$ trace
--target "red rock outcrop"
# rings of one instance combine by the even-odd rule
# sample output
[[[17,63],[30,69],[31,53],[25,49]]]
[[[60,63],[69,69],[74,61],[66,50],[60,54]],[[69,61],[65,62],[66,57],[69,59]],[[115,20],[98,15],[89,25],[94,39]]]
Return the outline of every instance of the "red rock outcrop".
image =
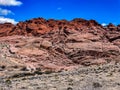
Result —
[[[55,19],[46,20],[42,18],[37,18],[35,19],[29,20],[24,22],[20,22],[16,25],[15,26],[11,24],[1,24],[1,26],[0,30],[1,28],[0,32],[1,30],[0,36],[13,35],[26,35],[30,36],[28,35],[38,36],[42,34],[54,32],[65,31],[67,34],[67,32],[70,33],[78,31],[87,32],[85,31],[91,30],[97,28],[101,28],[102,26],[95,21],[93,20],[88,21],[83,19],[75,19],[71,21],[61,20],[53,20]],[[4,33],[8,32],[7,33],[7,34]],[[8,29],[9,27],[9,31]]]
[[[15,26],[13,24],[9,23],[4,23],[6,24],[0,24],[0,37],[3,36],[8,36],[12,30],[13,30]]]
[[[71,21],[61,20],[56,20],[52,19],[46,20],[42,18],[37,18],[23,22],[20,22],[16,25],[8,24],[10,23],[0,24],[0,43],[6,43],[10,46],[8,51],[6,51],[10,53],[6,54],[6,52],[0,54],[3,56],[6,56],[7,59],[12,59],[17,61],[15,62],[19,62],[24,63],[25,66],[29,68],[34,68],[32,69],[40,68],[44,70],[47,69],[58,70],[56,71],[63,69],[69,69],[75,66],[82,65],[87,65],[85,66],[91,65],[102,64],[107,63],[113,61],[119,61],[120,59],[120,26],[114,26],[113,24],[109,24],[109,25],[104,27],[95,21],[93,20],[86,20],[77,18]]]

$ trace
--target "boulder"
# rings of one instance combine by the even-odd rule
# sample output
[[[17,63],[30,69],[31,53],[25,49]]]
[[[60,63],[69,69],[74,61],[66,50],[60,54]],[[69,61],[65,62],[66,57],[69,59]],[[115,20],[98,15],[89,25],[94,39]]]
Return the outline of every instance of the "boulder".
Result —
[[[41,47],[48,49],[48,48],[52,47],[52,43],[48,41],[44,40],[43,40],[40,46]]]

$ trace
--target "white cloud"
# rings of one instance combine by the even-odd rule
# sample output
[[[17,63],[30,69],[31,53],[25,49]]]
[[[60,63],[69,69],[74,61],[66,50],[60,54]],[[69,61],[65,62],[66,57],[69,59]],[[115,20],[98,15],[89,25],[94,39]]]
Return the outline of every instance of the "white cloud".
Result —
[[[15,0],[0,0],[0,5],[5,6],[18,6],[22,4],[22,2]]]
[[[17,22],[13,19],[2,17],[0,17],[0,23],[4,23],[8,22],[13,24],[17,24],[19,22]]]
[[[103,26],[104,26],[108,25],[105,23],[100,24]]]
[[[0,19],[0,23],[8,23],[6,22],[10,23],[15,24],[19,23],[14,20],[14,19],[2,17],[3,16],[10,14],[13,14],[14,16],[14,14],[11,10],[5,9],[0,8],[0,16],[1,14]],[[0,0],[0,6],[19,6],[23,3],[21,1],[15,0]]]
[[[14,16],[14,13],[10,10],[0,8],[0,15],[4,15],[13,14]]]

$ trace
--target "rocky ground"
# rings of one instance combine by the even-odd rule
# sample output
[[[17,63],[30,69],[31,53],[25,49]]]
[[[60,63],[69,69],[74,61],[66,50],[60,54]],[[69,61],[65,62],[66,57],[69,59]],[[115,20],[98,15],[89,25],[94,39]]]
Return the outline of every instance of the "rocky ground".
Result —
[[[115,63],[114,62],[104,65],[84,67],[83,66],[79,67],[80,68],[75,70],[70,71],[66,71],[55,73],[46,73],[41,74],[41,75],[37,73],[33,75],[17,76],[13,76],[1,78],[0,85],[0,90],[119,90],[120,86],[120,63]]]
[[[71,21],[61,20],[57,20],[49,19],[51,20],[46,20],[42,18],[35,18],[35,19],[24,21],[26,22],[19,22],[16,26],[9,23],[0,24],[0,80],[1,90],[23,90],[21,89],[28,90],[85,90],[119,90],[119,71],[120,65],[119,67],[120,57],[120,25],[116,26],[112,24],[105,26],[100,25],[100,24],[93,20],[75,19]]]

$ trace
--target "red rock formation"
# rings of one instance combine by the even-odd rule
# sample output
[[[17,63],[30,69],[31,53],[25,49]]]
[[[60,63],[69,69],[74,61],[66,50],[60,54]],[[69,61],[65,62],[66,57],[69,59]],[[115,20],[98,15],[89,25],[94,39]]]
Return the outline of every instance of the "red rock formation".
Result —
[[[74,31],[72,32],[79,31],[86,31],[88,29],[90,30],[91,28],[98,27],[100,28],[102,26],[95,21],[93,20],[88,21],[83,19],[75,19],[71,21],[61,20],[57,20],[49,19],[51,20],[46,20],[42,18],[36,18],[34,19],[23,22],[20,22],[16,25],[15,26],[11,24],[2,24],[0,28],[2,29],[0,35],[1,36],[6,36],[5,32],[6,33],[7,31],[7,35],[29,35],[38,36],[42,34],[49,33],[50,31],[57,32],[64,30],[67,30],[68,32],[72,31],[70,32]],[[10,29],[8,33],[8,28]]]
[[[65,31],[67,34],[67,32],[70,33],[70,32],[73,33],[79,31],[82,33],[83,32],[90,32],[96,34],[101,34],[105,32],[106,32],[104,27],[103,27],[94,20],[86,20],[78,18],[71,20],[73,21],[60,20],[56,20],[52,19],[46,20],[42,18],[35,18],[35,19],[24,21],[26,22],[20,22],[16,25],[15,26],[9,23],[1,24],[0,25],[0,36],[5,36],[14,35],[18,34],[16,35],[27,35],[40,36],[38,35],[54,32]],[[119,24],[117,27],[110,23],[107,27],[108,33],[110,32],[108,31],[114,31],[118,30],[119,32]]]
[[[120,49],[120,26],[115,26],[112,24],[107,25],[109,26],[104,27],[95,21],[93,20],[86,20],[77,18],[71,21],[61,20],[56,20],[52,19],[46,20],[42,18],[37,18],[23,22],[19,22],[17,25],[13,25],[9,23],[1,24],[0,25],[0,43],[4,42],[11,45],[11,47],[10,52],[14,52],[12,54],[8,55],[10,57],[14,56],[14,59],[24,63],[27,67],[37,68],[39,67],[43,69],[47,68],[57,70],[68,68],[72,66],[76,66],[80,64],[85,65],[103,64],[112,61],[119,61]],[[7,55],[4,53],[0,53],[5,55],[2,56]],[[6,36],[10,36],[11,37],[6,37]],[[13,36],[16,35],[18,36]]]
[[[15,26],[13,24],[9,23],[4,23],[6,24],[0,24],[0,36],[8,36],[12,30],[13,30]]]

